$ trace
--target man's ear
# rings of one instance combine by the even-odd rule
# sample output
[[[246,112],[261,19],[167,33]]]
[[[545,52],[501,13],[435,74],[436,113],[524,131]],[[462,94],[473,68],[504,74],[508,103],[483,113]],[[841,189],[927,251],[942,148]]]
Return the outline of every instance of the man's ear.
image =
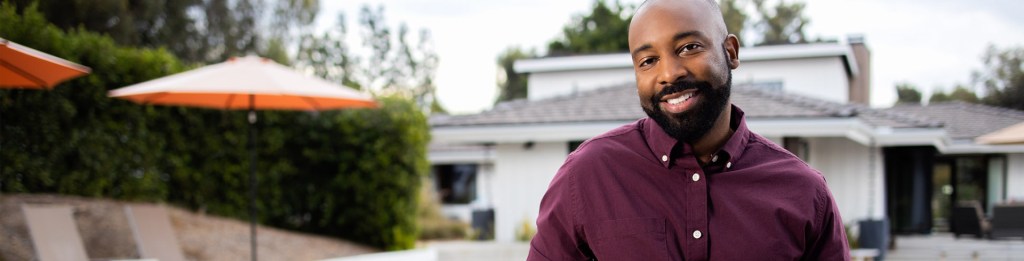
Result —
[[[727,58],[727,62],[730,68],[730,69],[734,69],[738,68],[740,64],[740,60],[738,56],[739,48],[739,41],[737,36],[733,34],[729,34],[725,40],[723,44],[725,49],[728,56]]]

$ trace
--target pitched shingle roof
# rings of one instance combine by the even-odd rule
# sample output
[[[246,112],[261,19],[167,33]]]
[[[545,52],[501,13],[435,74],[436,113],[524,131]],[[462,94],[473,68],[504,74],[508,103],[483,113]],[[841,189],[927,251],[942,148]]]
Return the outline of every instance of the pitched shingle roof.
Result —
[[[925,105],[899,105],[883,110],[921,118],[925,118],[944,123],[945,128],[950,137],[954,139],[972,139],[985,134],[993,132],[1024,121],[1024,111],[956,101]]]
[[[520,100],[498,104],[493,109],[476,114],[451,116],[435,116],[430,119],[431,126],[436,127],[535,124],[598,122],[626,122],[635,120],[646,116],[640,107],[635,86],[631,84],[624,84],[568,95],[533,101]],[[880,111],[863,106],[830,102],[788,93],[765,91],[749,87],[735,86],[732,92],[732,101],[746,112],[747,117],[751,119],[836,118],[859,117],[867,123],[876,126],[886,126],[896,128],[923,127],[928,128],[941,126],[938,122],[919,119],[893,112]]]

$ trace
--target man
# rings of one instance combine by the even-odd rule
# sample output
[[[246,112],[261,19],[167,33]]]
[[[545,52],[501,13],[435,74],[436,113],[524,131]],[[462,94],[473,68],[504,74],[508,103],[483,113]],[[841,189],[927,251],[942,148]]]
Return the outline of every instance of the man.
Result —
[[[553,180],[541,203],[537,234],[531,242],[530,260],[849,260],[843,224],[832,196],[822,175],[785,150],[746,128],[743,111],[730,103],[731,71],[740,65],[738,37],[728,34],[715,0],[651,0],[640,6],[630,24],[628,40],[635,71],[640,104],[649,117],[590,139],[570,155]]]

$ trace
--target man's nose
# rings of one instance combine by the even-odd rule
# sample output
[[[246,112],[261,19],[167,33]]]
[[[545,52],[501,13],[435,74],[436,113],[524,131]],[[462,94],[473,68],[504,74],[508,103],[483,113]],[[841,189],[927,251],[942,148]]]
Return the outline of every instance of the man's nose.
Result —
[[[661,69],[660,76],[659,84],[665,85],[673,83],[678,81],[687,77],[689,73],[687,69],[684,65],[682,60],[674,56],[670,56],[662,59],[660,69]]]

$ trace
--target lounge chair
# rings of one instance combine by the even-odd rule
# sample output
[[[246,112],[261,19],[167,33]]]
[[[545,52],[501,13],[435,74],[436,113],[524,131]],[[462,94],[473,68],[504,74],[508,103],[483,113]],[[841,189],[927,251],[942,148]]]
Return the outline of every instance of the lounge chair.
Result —
[[[124,207],[132,231],[138,248],[139,255],[143,258],[148,258],[157,259],[161,261],[186,261],[176,237],[166,210],[163,206],[131,204]]]
[[[955,237],[965,234],[971,234],[978,238],[982,238],[989,234],[991,227],[989,222],[982,211],[980,202],[971,200],[973,201],[961,201],[953,208],[951,229]]]
[[[72,215],[72,208],[68,206],[49,206],[21,205],[38,261],[78,261],[89,260],[78,230]]]
[[[993,238],[1016,237],[1024,237],[1024,202],[1016,202],[1018,203],[998,204],[993,207],[993,217],[992,224],[993,226],[991,235]]]

